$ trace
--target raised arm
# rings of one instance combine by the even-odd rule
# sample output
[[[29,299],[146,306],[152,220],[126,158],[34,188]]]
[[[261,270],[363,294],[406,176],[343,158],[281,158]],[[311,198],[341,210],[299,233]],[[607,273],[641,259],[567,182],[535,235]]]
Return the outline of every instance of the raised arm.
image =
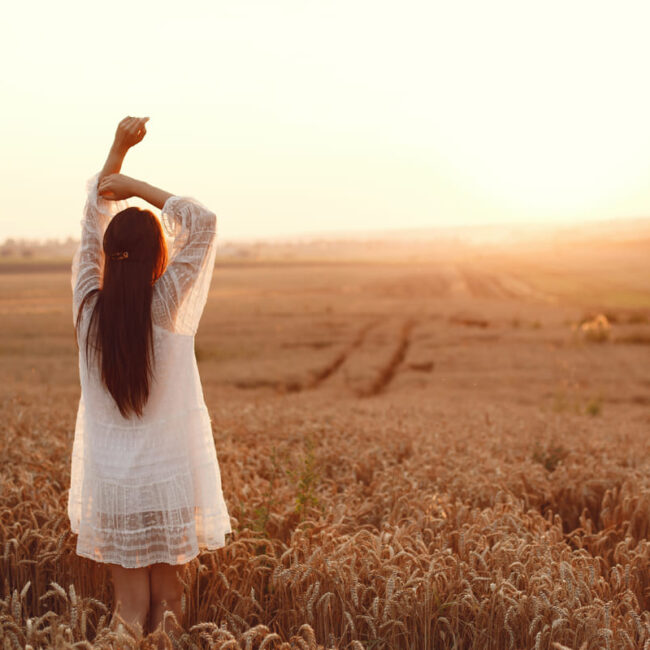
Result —
[[[149,119],[148,117],[140,118],[132,117],[128,116],[119,123],[107,158],[99,176],[100,181],[106,176],[110,174],[119,173],[126,154],[130,148],[141,141],[146,134],[146,123]]]
[[[174,238],[166,271],[156,282],[155,287],[153,310],[154,317],[159,324],[180,334],[192,335],[196,333],[203,310],[206,303],[215,262],[217,219],[215,214],[196,200],[188,197],[171,196],[165,203],[162,212],[162,220],[166,230]]]
[[[196,200],[186,197],[177,196],[142,181],[120,174],[110,174],[99,183],[99,193],[110,200],[120,200],[135,197],[141,198],[162,211],[162,222],[167,233],[173,239],[168,265],[163,275],[156,281],[153,307],[154,321],[167,329],[189,335],[195,334],[206,300],[215,259],[216,215]]]
[[[172,194],[142,181],[117,173],[113,173],[103,178],[99,184],[99,194],[106,199],[111,200],[122,200],[133,197],[139,197],[161,210],[167,200]]]
[[[104,232],[112,216],[127,206],[120,201],[107,201],[98,192],[99,181],[107,175],[118,172],[129,149],[142,140],[146,132],[145,124],[149,118],[140,118],[126,117],[119,123],[103,169],[88,181],[87,188],[88,194],[81,223],[81,241],[73,257],[71,284],[73,292],[73,322],[76,319],[79,307],[84,297],[90,292],[100,288],[104,259],[102,244]]]

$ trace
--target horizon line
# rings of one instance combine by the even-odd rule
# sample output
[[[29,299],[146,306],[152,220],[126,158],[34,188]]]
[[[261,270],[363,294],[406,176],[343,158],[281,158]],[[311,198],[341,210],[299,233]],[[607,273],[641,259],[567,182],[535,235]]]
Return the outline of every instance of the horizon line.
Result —
[[[500,221],[472,224],[452,224],[371,229],[339,229],[312,231],[298,231],[294,233],[272,234],[257,236],[248,235],[232,236],[222,240],[222,244],[292,243],[298,241],[328,240],[333,241],[362,239],[368,237],[381,238],[395,233],[403,236],[438,232],[502,230],[556,229],[570,229],[589,224],[610,225],[637,222],[650,222],[650,216],[610,217],[597,217],[567,221],[553,219],[546,221],[539,219],[532,219],[528,221]],[[64,237],[31,238],[23,236],[8,236],[0,243],[0,247],[6,246],[12,243],[37,245],[77,243],[81,240],[68,235]]]

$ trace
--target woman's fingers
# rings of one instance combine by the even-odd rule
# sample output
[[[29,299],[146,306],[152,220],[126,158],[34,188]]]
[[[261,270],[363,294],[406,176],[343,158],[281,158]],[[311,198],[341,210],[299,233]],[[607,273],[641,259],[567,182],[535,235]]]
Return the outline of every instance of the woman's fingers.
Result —
[[[111,174],[104,177],[100,182],[98,186],[98,193],[104,198],[113,199],[117,199],[120,186],[120,174]]]
[[[139,118],[137,122],[135,127],[135,131],[134,135],[137,141],[141,141],[146,134],[146,126],[145,128],[146,121],[150,118]]]
[[[109,187],[113,184],[114,176],[115,175],[111,174],[102,178],[99,183],[99,189],[104,189]]]
[[[119,126],[120,126],[126,129],[130,129],[137,125],[145,124],[151,118],[147,117],[140,117],[127,116],[120,121]]]
[[[142,140],[146,133],[145,123],[149,121],[150,117],[139,117],[127,116],[119,123],[116,136],[125,147],[130,147],[136,144]]]
[[[141,118],[133,118],[133,121],[129,124],[128,129],[129,133],[133,136],[139,135],[143,127],[144,123]]]

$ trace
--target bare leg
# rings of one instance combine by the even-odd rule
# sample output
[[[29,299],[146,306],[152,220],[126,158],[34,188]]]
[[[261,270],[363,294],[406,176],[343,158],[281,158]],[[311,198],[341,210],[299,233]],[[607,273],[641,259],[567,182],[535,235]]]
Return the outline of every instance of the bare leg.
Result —
[[[133,569],[128,569],[119,565],[111,564],[110,566],[115,595],[115,608],[114,621],[119,622],[120,618],[137,629],[140,625],[139,635],[143,633],[149,608],[150,596],[149,572],[148,567]]]
[[[173,611],[179,625],[183,626],[181,606],[181,599],[184,587],[180,580],[183,574],[185,565],[172,565],[161,563],[150,566],[151,624],[151,631],[155,631],[162,624],[165,611]],[[172,626],[169,621],[162,631],[168,632]]]

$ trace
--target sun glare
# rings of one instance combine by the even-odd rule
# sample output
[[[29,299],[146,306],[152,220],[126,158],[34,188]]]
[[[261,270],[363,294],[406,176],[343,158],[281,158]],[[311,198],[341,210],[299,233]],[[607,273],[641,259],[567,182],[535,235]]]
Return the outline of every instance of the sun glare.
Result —
[[[117,2],[109,16],[101,7],[72,1],[67,8],[78,18],[71,24],[66,13],[46,3],[34,15],[26,5],[14,4],[12,24],[28,26],[33,37],[27,43],[19,29],[5,29],[0,47],[5,60],[12,60],[1,81],[7,116],[0,128],[5,153],[1,165],[4,210],[0,225],[7,236],[78,236],[79,189],[100,164],[115,123],[126,114],[150,114],[150,137],[129,159],[127,172],[199,196],[221,213],[220,233],[228,238],[306,232],[556,219],[567,220],[640,216],[649,212],[650,97],[644,75],[650,47],[644,31],[650,12],[644,3],[549,2],[537,4],[510,1],[457,3],[341,1],[314,4],[287,0],[277,3],[243,2],[229,5],[189,2],[179,11],[162,8],[152,16],[146,7]],[[131,45],[127,48],[109,48],[117,30]],[[40,192],[24,192],[36,182]],[[129,21],[118,18],[128,8]]]

